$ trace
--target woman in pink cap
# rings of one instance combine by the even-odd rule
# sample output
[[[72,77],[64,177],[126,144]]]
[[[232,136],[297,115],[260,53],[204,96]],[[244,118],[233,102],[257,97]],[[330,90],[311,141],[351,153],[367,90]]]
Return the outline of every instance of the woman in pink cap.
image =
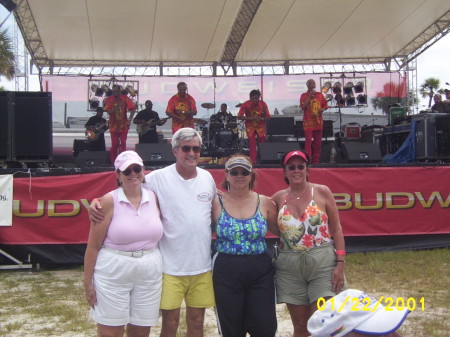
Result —
[[[151,327],[158,322],[162,283],[162,260],[158,247],[163,231],[157,199],[154,193],[142,187],[144,180],[144,172],[143,161],[135,151],[125,151],[118,155],[114,164],[116,171],[114,175],[119,187],[101,198],[100,202],[105,216],[102,222],[91,225],[84,263],[85,273],[84,281],[86,298],[91,308],[91,317],[97,323],[98,336],[123,336],[126,327],[128,337],[149,336]]]
[[[334,197],[327,186],[309,182],[309,168],[310,160],[307,154],[301,151],[291,151],[284,156],[281,162],[284,172],[285,180],[289,187],[274,194],[271,198],[278,204],[278,223],[281,241],[279,255],[275,262],[277,298],[278,303],[286,303],[294,326],[294,337],[308,336],[307,323],[310,316],[317,308],[317,300],[322,297],[326,299],[331,298],[344,289],[345,285],[344,269],[345,265],[345,247],[344,238]]]

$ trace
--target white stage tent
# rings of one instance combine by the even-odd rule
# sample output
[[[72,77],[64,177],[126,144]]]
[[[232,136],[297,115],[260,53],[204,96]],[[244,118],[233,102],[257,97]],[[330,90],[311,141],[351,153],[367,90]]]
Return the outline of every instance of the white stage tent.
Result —
[[[206,67],[212,69],[212,75],[240,75],[236,69],[243,67],[277,67],[285,74],[294,73],[296,68],[313,72],[316,65],[329,65],[337,72],[350,70],[356,64],[365,65],[367,71],[408,70],[408,65],[415,57],[450,31],[450,0],[349,0],[341,1],[319,0],[170,0],[10,0],[1,2],[15,5],[14,14],[34,63],[42,73],[61,74],[74,67],[81,73],[93,74],[89,67],[99,68],[103,75],[108,67],[159,69],[154,75],[170,75],[166,71],[171,67]],[[144,71],[141,75],[153,75]]]

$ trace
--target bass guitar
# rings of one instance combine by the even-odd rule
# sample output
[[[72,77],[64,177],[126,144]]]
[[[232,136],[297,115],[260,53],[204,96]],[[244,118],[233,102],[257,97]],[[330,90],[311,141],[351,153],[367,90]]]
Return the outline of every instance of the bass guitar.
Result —
[[[169,119],[173,117],[168,117],[161,119],[157,120],[155,119],[151,119],[145,123],[137,124],[136,125],[136,130],[139,135],[142,135],[146,133],[154,126],[158,123],[160,122],[164,122],[164,123]]]

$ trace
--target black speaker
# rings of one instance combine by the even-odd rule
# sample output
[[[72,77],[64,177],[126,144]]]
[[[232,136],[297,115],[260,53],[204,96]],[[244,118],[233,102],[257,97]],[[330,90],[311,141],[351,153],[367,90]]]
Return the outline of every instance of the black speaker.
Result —
[[[294,133],[294,117],[271,117],[267,122],[267,134],[272,136],[273,135],[293,135]]]
[[[135,144],[135,150],[143,160],[145,165],[159,164],[157,165],[166,164],[170,164],[175,162],[176,160],[175,156],[173,155],[172,148],[171,144],[165,143],[160,144]]]
[[[81,151],[80,153],[79,151],[76,161],[77,165],[81,167],[98,167],[108,165],[110,164],[110,160],[109,153],[108,151]]]
[[[259,156],[261,164],[279,164],[282,157],[285,153],[296,150],[300,150],[300,145],[296,142],[284,142],[282,143],[267,142],[259,144]]]
[[[327,142],[322,142],[322,144],[320,156],[320,163],[330,163],[331,154],[334,144],[335,143],[326,141]]]
[[[11,160],[11,146],[10,142],[11,138],[10,133],[10,112],[8,108],[12,105],[8,103],[9,94],[8,96],[6,92],[0,92],[0,160]]]
[[[436,118],[436,126],[437,148],[437,156],[441,159],[450,158],[450,115],[446,115],[444,116],[440,116]]]
[[[349,163],[371,163],[380,162],[382,158],[380,150],[377,144],[360,142],[342,142],[343,156],[343,161]]]
[[[52,97],[50,92],[2,92],[0,95],[1,118],[0,157],[5,157],[6,153],[6,160],[49,160],[52,155]],[[6,140],[6,151],[4,145]]]
[[[73,144],[73,156],[76,157],[77,157],[80,152],[86,151],[90,151],[91,149],[91,143],[89,140],[85,139],[74,139]]]

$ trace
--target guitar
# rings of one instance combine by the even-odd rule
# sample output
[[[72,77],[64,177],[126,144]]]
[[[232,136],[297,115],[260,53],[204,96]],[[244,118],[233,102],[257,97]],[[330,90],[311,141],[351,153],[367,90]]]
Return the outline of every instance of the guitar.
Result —
[[[109,128],[108,123],[103,124],[99,123],[98,123],[94,126],[94,130],[89,130],[88,128],[85,132],[86,139],[87,139],[90,141],[96,141],[101,133],[104,133]]]
[[[145,123],[143,124],[136,124],[136,130],[139,135],[142,135],[149,131],[150,129],[158,123],[160,122],[164,122],[173,117],[167,117],[162,119],[157,120],[155,119],[151,119]]]

